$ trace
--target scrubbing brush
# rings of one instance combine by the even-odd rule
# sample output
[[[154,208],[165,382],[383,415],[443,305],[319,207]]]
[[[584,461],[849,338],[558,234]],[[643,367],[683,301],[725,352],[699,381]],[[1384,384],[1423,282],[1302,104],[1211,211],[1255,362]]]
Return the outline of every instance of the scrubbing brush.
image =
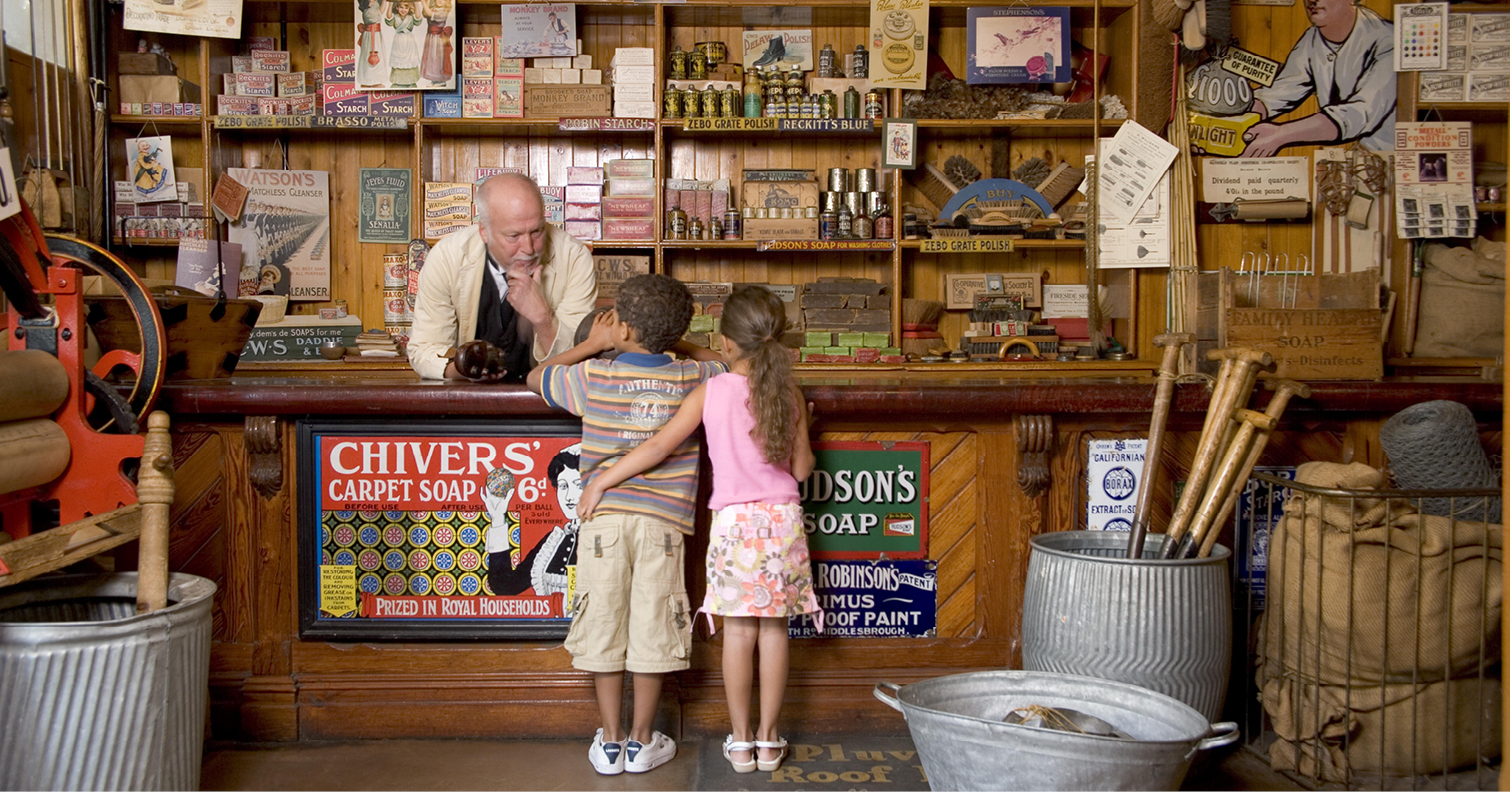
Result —
[[[1230,0],[1205,0],[1204,31],[1207,41],[1206,52],[1214,56],[1224,55],[1232,37]]]
[[[1034,185],[1038,184],[1050,175],[1050,165],[1040,157],[1031,157],[1020,164],[1012,172],[1012,178],[1025,184]]]
[[[923,168],[913,171],[913,185],[938,209],[942,209],[952,199],[959,189],[953,185],[944,173],[930,163],[924,163]]]
[[[963,189],[981,178],[983,172],[968,159],[960,155],[953,155],[945,161],[943,171],[944,175],[956,189]]]
[[[1076,188],[1085,177],[1085,172],[1083,168],[1072,166],[1067,163],[1060,163],[1037,184],[1036,189],[1052,207],[1057,208],[1072,195]]]
[[[902,326],[904,330],[936,330],[940,319],[946,306],[942,301],[908,298],[904,298],[902,302]]]

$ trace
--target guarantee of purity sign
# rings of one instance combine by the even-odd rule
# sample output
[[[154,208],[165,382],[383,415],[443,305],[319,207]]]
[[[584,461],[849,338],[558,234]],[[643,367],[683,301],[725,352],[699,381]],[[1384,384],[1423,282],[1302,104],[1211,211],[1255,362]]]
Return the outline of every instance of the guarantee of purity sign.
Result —
[[[532,422],[475,427],[455,424],[398,426],[343,422],[299,424],[300,587],[301,634],[307,637],[362,639],[552,638],[564,635],[575,592],[576,508],[582,489],[580,473],[580,427],[573,421]]]
[[[927,551],[929,448],[925,442],[835,442],[813,442],[816,464],[813,474],[799,486],[810,552],[815,559],[877,559],[883,554],[888,558],[925,558]]]

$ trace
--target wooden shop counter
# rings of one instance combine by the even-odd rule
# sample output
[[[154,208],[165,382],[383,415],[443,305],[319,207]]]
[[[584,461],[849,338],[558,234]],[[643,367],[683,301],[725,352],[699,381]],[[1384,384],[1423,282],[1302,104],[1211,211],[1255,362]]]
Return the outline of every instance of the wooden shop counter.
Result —
[[[493,736],[588,737],[598,718],[590,675],[573,670],[558,641],[353,642],[300,639],[300,540],[317,527],[301,524],[298,438],[304,423],[360,418],[396,427],[428,421],[522,425],[564,418],[523,387],[433,382],[376,373],[366,377],[257,376],[167,385],[163,405],[172,413],[177,496],[173,509],[172,569],[209,577],[220,586],[215,602],[211,684],[214,735],[219,739],[278,740]],[[928,558],[936,562],[936,637],[794,639],[784,729],[805,734],[901,728],[894,713],[871,698],[871,686],[881,678],[904,684],[947,673],[1020,664],[1020,607],[1032,534],[1076,528],[1085,521],[1087,447],[1090,440],[1134,438],[1145,434],[1155,386],[1146,370],[1125,376],[1027,377],[997,370],[962,370],[946,373],[870,372],[803,372],[804,391],[817,413],[815,441],[915,441],[928,445]],[[1469,380],[1413,378],[1379,382],[1316,383],[1311,399],[1293,401],[1260,464],[1291,465],[1310,460],[1382,462],[1377,429],[1392,413],[1423,400],[1463,401],[1480,417],[1482,438],[1491,455],[1500,447],[1501,384]],[[689,670],[668,677],[661,712],[671,733],[720,733],[727,728],[717,637],[706,638],[706,624],[696,629]],[[1152,523],[1162,525],[1170,510],[1170,485],[1188,467],[1208,398],[1203,386],[1182,385],[1177,388]],[[688,541],[688,582],[693,605],[702,598],[702,541]]]

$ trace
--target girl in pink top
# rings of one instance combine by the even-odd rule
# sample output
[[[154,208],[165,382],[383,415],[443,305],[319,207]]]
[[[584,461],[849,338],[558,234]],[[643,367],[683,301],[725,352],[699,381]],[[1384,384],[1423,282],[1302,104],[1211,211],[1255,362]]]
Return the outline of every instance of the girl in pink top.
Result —
[[[790,354],[778,341],[788,325],[781,300],[762,286],[741,287],[724,304],[721,321],[722,349],[731,371],[708,380],[687,396],[674,417],[655,435],[590,481],[578,505],[582,519],[587,520],[606,489],[654,466],[703,424],[714,474],[710,507],[715,510],[706,562],[708,581],[702,612],[725,616],[723,669],[732,729],[722,750],[737,773],[777,770],[786,754],[787,742],[779,736],[777,721],[783,701],[788,667],[788,621],[792,615],[813,614],[821,632],[822,615],[814,590],[797,482],[811,474],[815,460],[808,441],[808,415],[793,375]],[[756,646],[760,656],[760,726],[751,732],[750,703]]]

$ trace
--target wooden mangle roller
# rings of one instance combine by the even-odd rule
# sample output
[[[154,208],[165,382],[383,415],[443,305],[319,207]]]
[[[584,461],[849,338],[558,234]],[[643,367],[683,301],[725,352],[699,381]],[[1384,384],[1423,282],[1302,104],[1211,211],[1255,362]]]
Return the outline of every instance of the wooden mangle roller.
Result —
[[[68,393],[67,374],[62,364],[50,354],[36,350],[0,351],[0,495],[48,483],[62,475],[70,459],[70,443],[63,429],[48,417],[63,405]]]

